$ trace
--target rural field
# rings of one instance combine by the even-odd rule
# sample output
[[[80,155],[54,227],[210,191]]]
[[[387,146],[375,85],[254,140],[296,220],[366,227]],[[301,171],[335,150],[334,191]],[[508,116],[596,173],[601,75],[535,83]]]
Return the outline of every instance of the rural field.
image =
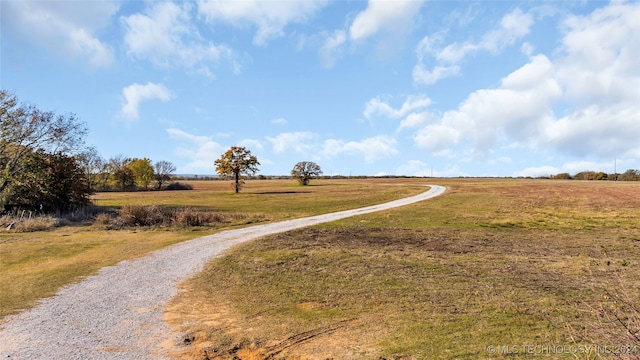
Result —
[[[288,181],[248,181],[241,194],[232,194],[228,182],[191,182],[195,190],[167,192],[101,193],[94,196],[94,204],[115,209],[131,205],[185,208],[218,214],[219,223],[200,227],[107,227],[97,224],[73,224],[46,231],[0,233],[0,316],[4,317],[33,305],[40,298],[53,295],[58,288],[122,260],[143,256],[154,250],[220,230],[371,205],[423,192],[427,183],[443,185],[448,189],[444,196],[411,205],[276,235],[236,246],[206,266],[205,270],[182,284],[180,294],[167,306],[166,319],[185,340],[170,347],[175,359],[247,359],[270,358],[293,359],[422,359],[533,358],[640,358],[640,183],[630,182],[505,179],[414,179],[372,179],[318,180],[303,188]]]

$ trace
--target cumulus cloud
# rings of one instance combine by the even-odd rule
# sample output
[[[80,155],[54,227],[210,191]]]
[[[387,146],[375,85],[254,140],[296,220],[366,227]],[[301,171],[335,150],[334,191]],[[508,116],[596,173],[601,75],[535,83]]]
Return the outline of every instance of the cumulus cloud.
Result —
[[[187,159],[188,163],[178,169],[179,172],[184,173],[210,174],[215,173],[214,162],[220,155],[224,153],[227,149],[208,136],[194,135],[179,129],[174,128],[170,128],[165,130],[170,138],[178,142],[177,146],[174,150],[177,156]]]
[[[265,148],[264,147],[261,141],[253,139],[243,139],[245,140],[241,140],[238,144],[238,146],[245,147],[248,149],[253,150],[261,151]]]
[[[624,102],[637,104],[640,97],[640,68],[637,63],[640,58],[640,3],[613,3],[586,16],[569,16],[563,22],[561,28],[564,34],[560,51],[564,56],[558,61],[559,69],[557,75],[566,88],[567,95],[580,106]]]
[[[291,23],[304,23],[327,3],[324,1],[279,1],[269,2],[257,0],[231,1],[220,0],[198,0],[198,12],[214,25],[218,21],[224,21],[239,26],[250,24],[258,28],[252,41],[255,45],[264,46],[270,39],[284,35],[284,28]]]
[[[366,9],[358,14],[355,18],[349,29],[349,35],[352,40],[360,40],[371,36],[383,30],[387,32],[404,32],[408,30],[407,27],[412,25],[412,19],[422,5],[423,1],[407,0],[397,0],[393,1],[383,0],[369,0]]]
[[[113,61],[113,50],[96,36],[99,30],[109,24],[119,7],[119,3],[112,1],[88,2],[25,1],[8,1],[2,3],[2,14],[3,34],[7,29],[11,34],[46,47],[64,57],[87,60],[91,67],[102,67],[111,65]]]
[[[231,49],[224,45],[218,45],[203,39],[192,22],[192,9],[190,3],[156,2],[150,4],[144,13],[137,13],[121,19],[125,30],[124,41],[129,54],[139,59],[146,59],[160,66],[165,66],[177,65],[191,67],[199,65],[198,71],[210,77],[213,75],[206,64],[224,59],[231,60],[234,72],[239,71],[240,66],[234,59],[234,55]]]
[[[553,64],[544,55],[537,55],[527,64],[502,79],[500,88],[494,89],[480,89],[470,94],[460,105],[457,110],[448,111],[443,114],[438,124],[429,125],[416,133],[414,140],[419,147],[438,153],[445,153],[448,148],[456,145],[465,138],[472,142],[473,152],[477,154],[487,153],[497,142],[501,133],[512,139],[526,141],[540,134],[551,115],[551,107],[554,101],[560,98],[562,93],[560,85],[553,79]]]
[[[311,141],[315,139],[316,135],[310,132],[291,132],[289,133],[282,133],[274,137],[267,137],[267,139],[273,146],[273,151],[276,153],[283,153],[287,151],[292,151],[300,153],[305,153],[310,151],[313,146]]]
[[[570,16],[563,21],[563,39],[553,59],[541,54],[531,56],[529,62],[503,78],[497,88],[475,90],[454,110],[446,111],[437,119],[429,123],[414,134],[415,145],[436,154],[447,155],[463,146],[477,156],[491,154],[495,146],[501,143],[542,152],[555,152],[580,157],[593,156],[604,158],[638,156],[640,149],[640,71],[636,61],[640,56],[640,25],[636,20],[640,15],[640,4],[614,2],[585,16]],[[549,169],[530,168],[519,174],[529,176],[536,171]],[[524,34],[524,27],[517,29],[516,34]]]
[[[124,88],[122,92],[125,99],[125,103],[122,109],[122,114],[129,119],[139,119],[139,106],[142,101],[157,99],[163,101],[169,101],[173,96],[169,90],[163,85],[152,83],[150,82],[144,85],[135,83]]]
[[[329,139],[324,141],[322,152],[324,156],[330,157],[334,157],[342,154],[359,155],[364,157],[365,163],[371,163],[376,160],[398,154],[397,145],[396,140],[390,137],[381,135],[357,141],[351,141],[347,142],[335,139]]]
[[[413,70],[413,79],[416,84],[433,84],[444,78],[456,75],[460,72],[460,64],[468,55],[481,51],[495,53],[507,46],[512,45],[518,40],[528,34],[530,29],[534,22],[532,16],[523,12],[518,8],[501,18],[500,26],[484,34],[480,40],[476,42],[469,40],[461,43],[455,42],[442,48],[437,47],[442,40],[442,34],[427,36],[421,40],[416,49],[418,61]],[[437,64],[429,71],[425,63],[432,58]]]
[[[429,106],[432,102],[430,98],[425,95],[416,95],[414,96],[408,96],[406,100],[399,109],[395,109],[378,97],[370,99],[365,106],[364,115],[365,118],[370,119],[375,116],[379,115],[393,119],[398,119],[416,110],[423,109]]]
[[[451,77],[456,75],[460,72],[460,68],[458,65],[442,66],[439,65],[434,67],[432,70],[427,70],[423,63],[419,63],[413,68],[412,74],[414,82],[424,84],[433,84],[444,78]]]

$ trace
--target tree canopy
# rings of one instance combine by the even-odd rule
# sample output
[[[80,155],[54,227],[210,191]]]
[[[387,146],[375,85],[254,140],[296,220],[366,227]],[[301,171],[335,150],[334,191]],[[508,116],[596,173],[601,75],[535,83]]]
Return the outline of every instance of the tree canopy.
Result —
[[[84,138],[87,131],[85,125],[77,120],[74,115],[57,115],[52,112],[44,112],[29,104],[19,104],[16,96],[5,90],[0,90],[0,192],[4,191],[12,182],[17,173],[24,170],[24,164],[22,160],[36,150],[42,150],[52,153],[66,153],[79,149],[84,143]]]
[[[221,176],[226,177],[231,176],[234,180],[235,193],[239,192],[243,185],[242,176],[254,175],[258,170],[257,165],[260,165],[256,156],[252,155],[250,151],[244,147],[233,146],[223,154],[219,159],[215,160],[216,172]]]
[[[291,178],[297,180],[300,185],[308,185],[311,179],[315,178],[322,174],[320,166],[313,162],[303,161],[297,163],[291,171]]]

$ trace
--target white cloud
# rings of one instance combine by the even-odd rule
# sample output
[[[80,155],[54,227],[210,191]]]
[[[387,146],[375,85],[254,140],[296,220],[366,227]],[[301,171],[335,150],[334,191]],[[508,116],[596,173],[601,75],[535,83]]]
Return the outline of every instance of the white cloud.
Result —
[[[252,150],[263,151],[264,147],[261,141],[253,139],[245,139],[238,142],[238,146],[246,147],[247,149]]]
[[[406,118],[402,120],[397,130],[398,132],[406,128],[414,128],[422,125],[431,120],[432,120],[433,116],[430,112],[424,111],[426,112],[410,113]]]
[[[414,82],[422,84],[433,84],[444,78],[445,78],[457,75],[460,71],[460,67],[458,65],[442,66],[436,66],[430,71],[425,68],[423,64],[419,63],[414,68],[412,74]]]
[[[331,157],[337,156],[344,153],[354,155],[360,155],[364,156],[365,163],[371,163],[375,160],[395,155],[399,153],[396,146],[397,145],[395,139],[382,135],[381,135],[357,141],[344,142],[343,140],[329,139],[324,141],[322,152],[324,156]]]
[[[488,152],[499,139],[501,134],[520,141],[527,141],[539,135],[549,119],[553,102],[561,97],[562,92],[560,86],[553,78],[553,64],[543,54],[535,57],[527,64],[502,79],[500,89],[481,89],[471,93],[458,109],[444,113],[439,124],[427,126],[416,134],[414,139],[419,147],[436,152],[442,152],[452,145],[456,145],[464,138],[472,140],[473,152],[480,155]]]
[[[430,152],[434,155],[441,156],[451,156],[451,148],[455,147],[460,141],[462,136],[460,131],[454,127],[441,124],[435,124],[426,126],[415,133],[414,137],[414,141],[417,146]]]
[[[191,134],[179,129],[170,128],[166,130],[170,137],[176,141],[180,142],[174,151],[178,156],[187,159],[187,164],[179,168],[178,172],[182,173],[215,174],[215,168],[214,161],[220,157],[227,149],[207,136],[200,136]]]
[[[323,61],[324,67],[330,68],[334,66],[336,61],[336,58],[339,57],[342,46],[346,43],[346,36],[345,31],[341,30],[337,30],[328,36],[319,51],[321,57]]]
[[[562,30],[564,34],[560,50],[564,56],[559,62],[558,78],[562,80],[568,96],[579,105],[585,106],[615,102],[627,102],[631,104],[640,102],[640,67],[638,61],[640,54],[640,3],[626,3],[612,2],[609,6],[596,10],[588,16],[570,16],[563,23]]]
[[[510,144],[510,148],[521,148],[544,152],[557,152],[579,157],[592,156],[605,159],[616,157],[640,157],[640,67],[636,66],[640,54],[640,26],[636,20],[640,15],[640,3],[623,4],[615,2],[584,17],[571,16],[566,20],[562,45],[554,53],[557,58],[551,59],[542,54],[532,56],[528,63],[503,78],[497,88],[475,90],[454,110],[444,112],[440,118],[414,133],[414,141],[417,146],[437,154],[465,153],[469,152],[479,156],[491,154],[497,144]],[[518,174],[529,176],[540,169],[532,168]],[[524,27],[515,33],[524,33]]]
[[[271,120],[272,125],[273,124],[280,125],[284,125],[288,123],[288,121],[284,118],[278,118]]]
[[[453,64],[458,63],[470,53],[481,51],[495,52],[509,45],[513,45],[515,41],[528,34],[530,28],[533,24],[533,16],[523,13],[520,9],[516,9],[502,18],[500,27],[484,34],[481,40],[476,43],[469,41],[462,43],[453,43],[436,52],[435,56],[438,61],[445,63]]]
[[[196,27],[192,24],[191,7],[190,3],[156,2],[151,3],[144,14],[138,13],[123,18],[122,22],[125,28],[124,40],[129,54],[139,59],[147,59],[160,66],[178,65],[191,67],[200,64],[198,71],[210,77],[214,76],[205,64],[214,63],[224,59],[232,60],[234,72],[239,71],[239,66],[233,59],[234,55],[231,49],[224,45],[217,45],[205,40],[200,36]]]
[[[310,151],[313,146],[310,141],[315,139],[316,135],[310,132],[293,132],[291,133],[282,133],[274,137],[266,137],[269,142],[273,144],[273,151],[276,153],[283,153],[287,151],[294,151],[300,153],[305,153]]]
[[[603,107],[595,105],[573,112],[569,115],[549,123],[544,134],[547,142],[556,149],[578,156],[593,154],[604,157],[632,155],[640,150],[640,105],[630,106],[613,106]]]
[[[529,167],[521,171],[515,172],[512,176],[519,177],[535,177],[548,176],[558,174],[562,172],[561,170],[556,167],[547,165],[545,166],[533,167]]]
[[[418,61],[413,71],[413,79],[416,84],[433,84],[444,78],[456,75],[460,72],[459,64],[467,55],[480,51],[495,53],[507,46],[512,45],[518,40],[529,33],[529,29],[533,24],[533,17],[529,14],[523,13],[519,8],[503,17],[499,27],[484,34],[478,42],[468,41],[461,43],[456,42],[441,48],[436,47],[442,40],[442,35],[438,34],[431,36],[427,36],[421,40],[416,49],[418,57]],[[436,64],[432,70],[427,70],[425,64],[426,58],[435,58]]]
[[[169,101],[173,96],[169,90],[165,86],[149,82],[148,84],[143,85],[135,83],[124,88],[122,92],[125,99],[125,103],[122,109],[122,114],[129,119],[135,119],[139,118],[139,106],[142,101],[157,99],[163,101]]]
[[[398,167],[396,171],[396,175],[405,176],[432,176],[433,170],[431,166],[419,160],[410,160]]]
[[[285,27],[291,23],[304,23],[327,3],[324,1],[271,1],[249,0],[238,1],[216,0],[198,0],[198,10],[209,22],[214,24],[218,20],[241,26],[248,23],[257,27],[256,33],[253,39],[254,44],[262,46],[266,45],[269,40],[283,35]]]
[[[365,109],[363,114],[365,118],[370,119],[375,116],[378,115],[384,116],[393,119],[397,119],[402,117],[415,110],[426,108],[432,103],[431,99],[424,95],[417,95],[415,96],[409,96],[399,109],[395,109],[383,101],[378,97],[370,99],[365,106]]]
[[[371,36],[383,30],[389,32],[407,32],[408,26],[412,26],[412,19],[417,13],[423,2],[414,0],[396,0],[392,1],[384,0],[369,0],[367,8],[356,16],[349,30],[349,35],[352,40],[360,40]]]
[[[75,59],[86,59],[91,67],[102,67],[111,65],[113,61],[113,50],[96,36],[97,32],[109,23],[119,7],[119,3],[112,1],[86,2],[30,1],[2,1],[2,14],[3,32],[7,29],[16,35],[46,47],[64,57]]]

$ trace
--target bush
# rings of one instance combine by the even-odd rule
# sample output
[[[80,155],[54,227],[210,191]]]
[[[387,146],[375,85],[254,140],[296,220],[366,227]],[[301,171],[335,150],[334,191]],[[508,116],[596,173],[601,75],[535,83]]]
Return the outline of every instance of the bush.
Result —
[[[120,211],[118,220],[121,221],[119,225],[128,226],[152,226],[165,225],[167,217],[165,213],[161,207],[156,205],[152,206],[128,205],[124,205]]]
[[[193,186],[189,184],[186,184],[178,182],[176,182],[169,184],[166,188],[166,190],[192,190],[193,188]]]
[[[135,226],[157,227],[162,226],[190,227],[195,226],[205,226],[220,223],[230,222],[230,221],[244,218],[244,215],[226,215],[217,213],[197,211],[189,208],[179,209],[169,209],[156,206],[126,205],[116,215],[107,213],[103,213],[96,216],[94,221],[94,225],[109,228],[121,228]]]

